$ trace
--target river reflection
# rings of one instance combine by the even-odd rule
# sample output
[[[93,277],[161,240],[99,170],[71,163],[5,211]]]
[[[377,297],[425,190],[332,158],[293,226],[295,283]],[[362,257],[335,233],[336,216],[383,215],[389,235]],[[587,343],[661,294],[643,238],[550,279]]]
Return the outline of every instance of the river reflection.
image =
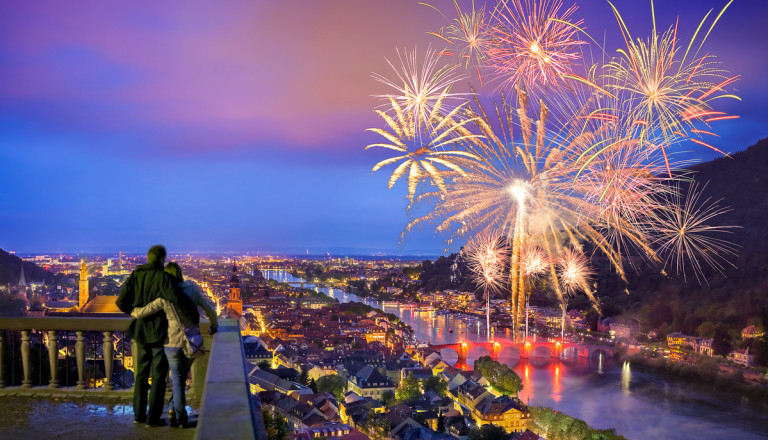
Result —
[[[738,439],[768,439],[768,407],[765,402],[754,402],[731,393],[715,391],[676,378],[672,378],[633,368],[629,363],[619,363],[598,353],[587,359],[582,357],[551,361],[546,355],[523,360],[515,347],[504,346],[499,352],[499,360],[511,366],[521,376],[524,387],[519,396],[527,404],[548,406],[580,419],[597,428],[616,428],[617,432],[629,439],[667,439],[680,440],[696,438],[705,440]],[[359,301],[392,313],[411,326],[420,341],[437,344],[457,342],[463,340],[478,342],[489,340],[483,329],[484,323],[467,323],[454,317],[420,312],[414,309],[383,305],[379,302],[360,298],[337,289],[319,287],[317,291],[322,291],[342,302]],[[263,276],[283,282],[302,281],[282,271],[265,271]],[[488,353],[483,347],[475,347],[467,354],[467,364],[471,367],[476,359]],[[512,341],[510,331],[494,334],[494,339],[502,344]],[[447,363],[455,363],[458,357],[454,351],[444,350],[442,354]],[[315,289],[315,284],[307,283],[304,287]]]

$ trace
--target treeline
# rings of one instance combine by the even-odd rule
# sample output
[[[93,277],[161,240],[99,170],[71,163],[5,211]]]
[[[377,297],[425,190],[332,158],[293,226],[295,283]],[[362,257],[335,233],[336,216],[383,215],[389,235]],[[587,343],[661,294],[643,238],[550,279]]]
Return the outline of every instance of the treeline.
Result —
[[[615,429],[602,430],[591,428],[586,422],[545,407],[529,407],[532,414],[532,424],[528,427],[539,435],[543,435],[549,440],[626,440],[625,437],[616,434]]]
[[[519,375],[506,365],[494,360],[489,356],[483,356],[476,360],[474,364],[474,370],[478,372],[489,381],[492,386],[498,389],[505,394],[516,396],[523,389],[522,381]]]

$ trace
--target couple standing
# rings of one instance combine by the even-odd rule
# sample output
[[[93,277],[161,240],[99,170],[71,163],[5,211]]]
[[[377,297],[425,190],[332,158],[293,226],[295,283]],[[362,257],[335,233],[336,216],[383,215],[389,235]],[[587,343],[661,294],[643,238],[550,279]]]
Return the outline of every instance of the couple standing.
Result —
[[[184,427],[188,420],[186,410],[185,385],[193,358],[187,343],[187,334],[196,329],[199,323],[198,305],[203,308],[211,321],[211,334],[217,330],[216,313],[209,303],[204,299],[196,285],[190,282],[184,282],[180,266],[172,261],[165,266],[166,250],[161,244],[150,247],[147,256],[148,263],[137,267],[124,283],[116,304],[120,310],[136,319],[131,323],[130,334],[136,343],[137,351],[134,355],[135,375],[134,400],[134,421],[152,427],[165,425],[162,416],[169,363],[173,382],[172,396],[169,405],[169,425]],[[152,384],[149,393],[149,411],[147,414],[147,394],[151,369]]]

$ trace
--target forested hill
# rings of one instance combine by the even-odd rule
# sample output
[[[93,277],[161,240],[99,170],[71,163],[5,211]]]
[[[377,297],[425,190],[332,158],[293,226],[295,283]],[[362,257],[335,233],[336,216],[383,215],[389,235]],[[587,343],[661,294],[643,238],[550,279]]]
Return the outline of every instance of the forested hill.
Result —
[[[658,328],[663,331],[682,331],[689,334],[711,337],[715,329],[730,333],[735,341],[734,332],[749,324],[768,325],[768,139],[764,139],[742,152],[691,167],[695,172],[693,176],[700,188],[705,184],[701,200],[720,201],[720,205],[732,209],[706,223],[712,225],[727,225],[740,226],[730,234],[719,234],[718,238],[724,238],[740,247],[738,256],[729,258],[734,267],[727,265],[723,274],[711,269],[705,269],[706,282],[700,284],[689,270],[687,281],[671,271],[668,277],[661,274],[657,268],[640,268],[638,272],[630,273],[629,295],[623,292],[621,284],[614,279],[602,279],[598,291],[606,314],[628,313],[639,317],[646,328]]]
[[[53,274],[31,262],[24,261],[20,258],[0,248],[0,285],[10,285],[14,286],[18,284],[20,276],[22,264],[24,268],[25,278],[27,282],[40,282],[45,281],[49,282],[55,278]]]

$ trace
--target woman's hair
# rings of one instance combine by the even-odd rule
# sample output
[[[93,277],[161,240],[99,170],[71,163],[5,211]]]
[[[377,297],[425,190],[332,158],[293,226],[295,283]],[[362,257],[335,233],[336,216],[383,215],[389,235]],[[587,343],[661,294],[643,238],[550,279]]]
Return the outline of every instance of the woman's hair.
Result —
[[[165,272],[166,272],[173,276],[178,282],[182,282],[183,280],[182,271],[180,267],[177,263],[173,262],[171,262],[166,264],[165,268]]]

